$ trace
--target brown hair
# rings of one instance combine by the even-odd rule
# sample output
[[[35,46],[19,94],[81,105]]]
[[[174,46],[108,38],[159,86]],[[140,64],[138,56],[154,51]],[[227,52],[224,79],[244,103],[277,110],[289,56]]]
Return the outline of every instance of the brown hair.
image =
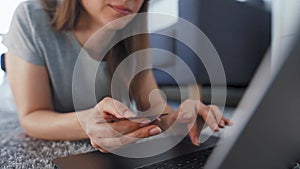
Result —
[[[50,19],[50,24],[55,31],[64,32],[73,30],[78,22],[79,15],[82,9],[81,5],[80,0],[40,0],[44,9],[47,13]],[[111,76],[112,75],[119,63],[129,55],[134,52],[139,50],[144,49],[149,47],[149,38],[147,34],[139,34],[141,35],[136,35],[121,41],[117,44],[108,52],[107,56],[107,60],[110,72]],[[139,86],[141,82],[137,76],[133,82],[131,86],[130,91]],[[144,2],[139,12],[147,12],[148,6],[148,0],[144,0]],[[147,29],[147,21],[145,17],[141,25],[143,28],[141,29]],[[134,19],[132,22],[136,21]]]

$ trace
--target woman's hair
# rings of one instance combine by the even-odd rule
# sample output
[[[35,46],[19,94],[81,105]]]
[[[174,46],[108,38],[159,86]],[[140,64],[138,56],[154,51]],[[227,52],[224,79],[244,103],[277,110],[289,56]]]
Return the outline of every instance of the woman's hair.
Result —
[[[63,32],[72,31],[77,24],[80,13],[83,9],[80,0],[40,0],[44,9],[48,15],[50,19],[50,24],[54,31]],[[116,68],[119,64],[124,59],[132,53],[139,50],[149,48],[149,38],[147,34],[140,34],[128,38],[121,41],[114,46],[106,55],[107,60],[109,69],[111,76],[112,76]],[[132,95],[132,90],[140,85],[141,81],[137,76],[131,84],[130,89],[131,97]],[[148,0],[144,0],[144,2],[139,12],[139,13],[143,12],[147,12],[148,8]],[[147,19],[143,17],[143,21],[139,20],[141,28],[136,29],[147,29]],[[122,34],[122,30],[118,32]],[[135,19],[132,21],[130,22],[135,22]]]

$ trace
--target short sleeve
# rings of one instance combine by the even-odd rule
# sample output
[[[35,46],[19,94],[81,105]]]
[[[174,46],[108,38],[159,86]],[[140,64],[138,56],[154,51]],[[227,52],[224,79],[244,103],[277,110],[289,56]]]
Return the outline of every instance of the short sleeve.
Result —
[[[35,12],[34,10],[30,10],[27,2],[22,2],[17,8],[14,14],[8,33],[3,37],[3,41],[1,42],[9,49],[7,50],[11,52],[15,55],[33,64],[38,65],[45,65],[45,61],[37,43],[37,36],[35,33],[35,29],[36,29],[33,23],[34,17],[30,14]]]

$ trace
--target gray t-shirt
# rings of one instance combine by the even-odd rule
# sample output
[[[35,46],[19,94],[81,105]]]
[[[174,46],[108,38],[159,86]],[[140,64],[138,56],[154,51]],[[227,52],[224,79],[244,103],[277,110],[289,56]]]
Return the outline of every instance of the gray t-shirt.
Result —
[[[72,81],[74,68],[79,54],[81,50],[81,46],[71,32],[62,33],[62,32],[54,32],[49,24],[49,19],[46,13],[43,9],[39,1],[35,0],[31,1],[26,1],[20,4],[16,10],[8,33],[3,37],[3,43],[8,49],[11,52],[15,55],[33,64],[47,67],[50,78],[53,104],[55,111],[62,112],[69,112],[75,110],[73,102],[73,95],[80,99],[80,94],[86,94],[85,89],[89,88],[83,77],[82,84],[77,85],[76,89],[73,88],[73,94],[72,91]],[[109,75],[106,63],[102,62],[99,66],[95,84],[97,84],[97,89],[94,95],[98,100],[110,94],[109,81]],[[89,108],[95,105],[96,101],[92,101],[82,98],[80,105],[76,106],[76,110]]]

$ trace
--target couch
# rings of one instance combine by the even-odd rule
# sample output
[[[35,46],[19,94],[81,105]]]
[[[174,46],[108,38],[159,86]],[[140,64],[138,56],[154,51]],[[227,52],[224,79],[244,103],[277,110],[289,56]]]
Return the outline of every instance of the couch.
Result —
[[[245,3],[234,0],[179,0],[179,17],[183,18],[197,26],[211,41],[218,53],[222,62],[225,71],[226,81],[226,87],[232,87],[236,89],[245,89],[250,81],[265,53],[269,49],[271,38],[271,13],[263,5],[263,3],[253,3],[251,2]],[[159,35],[161,32],[166,33],[172,36],[187,36],[194,37],[187,34],[190,32],[185,32],[185,27],[175,24],[167,28],[157,31],[158,34],[152,34],[150,37],[150,43],[152,48],[158,48],[172,52],[184,61],[190,68],[196,78],[198,84],[202,86],[210,86],[211,84],[206,70],[200,59],[185,45],[173,38]],[[154,74],[159,86],[163,87],[168,86],[176,86],[177,84],[174,80],[175,77],[180,84],[187,85],[192,82],[192,78],[185,73],[176,61],[168,59],[168,56],[158,55],[160,56],[153,56],[153,66],[162,70],[154,70]],[[172,77],[163,72],[165,71],[173,72]],[[195,43],[201,43],[194,39]]]

